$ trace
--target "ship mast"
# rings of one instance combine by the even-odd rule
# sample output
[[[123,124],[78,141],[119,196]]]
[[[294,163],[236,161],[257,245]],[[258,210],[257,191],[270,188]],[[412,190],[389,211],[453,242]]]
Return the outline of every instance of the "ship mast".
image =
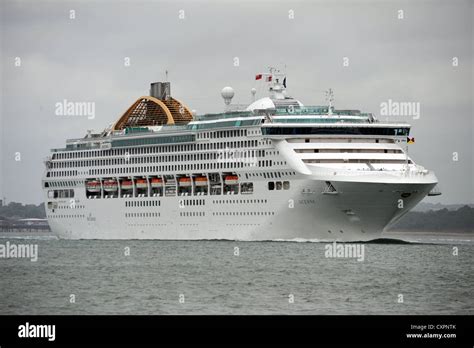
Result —
[[[268,82],[270,82],[269,88],[269,92],[272,99],[285,99],[286,95],[286,89],[283,83],[283,79],[285,78],[285,74],[278,69],[274,67],[269,67],[269,74],[262,74],[263,76],[267,75],[266,80]]]
[[[328,103],[328,114],[329,116],[332,115],[333,110],[334,94],[333,90],[330,87],[326,92],[326,99]]]

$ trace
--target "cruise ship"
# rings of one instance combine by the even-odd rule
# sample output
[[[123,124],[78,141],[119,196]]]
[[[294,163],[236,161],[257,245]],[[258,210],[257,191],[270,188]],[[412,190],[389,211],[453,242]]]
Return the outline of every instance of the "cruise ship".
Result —
[[[255,77],[268,91],[268,96],[255,100],[255,88],[248,105],[232,105],[233,90],[229,86],[221,90],[225,109],[223,113],[198,115],[183,103],[171,96],[170,82],[152,82],[149,96],[140,96],[116,121],[100,133],[87,132],[85,137],[67,140],[64,148],[53,149],[45,162],[46,169],[42,184],[48,221],[53,232],[63,239],[143,239],[188,240],[219,239],[252,241],[274,240],[364,241],[380,238],[384,229],[404,215],[427,195],[437,195],[437,179],[434,173],[415,163],[408,155],[410,125],[404,122],[383,122],[372,114],[354,110],[339,110],[334,107],[334,98],[331,89],[327,93],[325,106],[306,106],[286,92],[286,76],[275,69]]]

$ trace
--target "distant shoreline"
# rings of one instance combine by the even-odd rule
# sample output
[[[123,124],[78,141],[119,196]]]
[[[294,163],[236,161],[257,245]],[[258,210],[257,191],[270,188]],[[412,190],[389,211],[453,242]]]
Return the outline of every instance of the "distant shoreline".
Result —
[[[434,233],[438,232],[445,233],[455,232],[462,233],[473,233],[474,227],[474,208],[466,205],[454,210],[450,210],[446,208],[439,210],[430,210],[425,212],[415,211],[410,211],[398,221],[391,226],[387,227],[386,231],[393,232],[400,231],[423,232],[427,232]]]
[[[385,234],[406,234],[427,235],[442,235],[463,236],[469,236],[474,237],[474,232],[470,231],[439,231],[417,230],[387,230],[382,233]]]
[[[474,231],[470,230],[455,230],[447,228],[446,230],[437,230],[435,231],[427,229],[387,229],[386,232],[391,233],[417,233],[446,234],[469,234],[474,235]]]

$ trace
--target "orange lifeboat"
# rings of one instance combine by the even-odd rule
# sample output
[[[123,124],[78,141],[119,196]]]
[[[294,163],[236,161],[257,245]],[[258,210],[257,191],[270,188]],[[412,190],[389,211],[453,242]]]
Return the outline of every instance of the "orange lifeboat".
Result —
[[[227,175],[224,180],[225,184],[230,185],[234,185],[238,184],[238,176],[234,175]]]
[[[152,178],[151,181],[151,187],[156,188],[162,187],[163,183],[162,179],[160,178]]]
[[[132,181],[128,180],[125,180],[121,182],[121,186],[122,190],[131,190],[133,189],[133,185]]]
[[[114,180],[105,180],[103,183],[104,190],[110,192],[112,192],[117,191],[118,187],[118,185],[116,181]]]
[[[147,181],[144,179],[137,179],[136,182],[136,187],[139,189],[146,189],[148,186]]]
[[[179,178],[178,181],[179,185],[183,187],[187,187],[191,186],[191,179],[188,177],[182,177],[184,178]]]
[[[86,183],[86,187],[87,191],[92,192],[100,192],[101,188],[101,185],[99,181],[97,180],[93,180]]]
[[[197,177],[194,179],[196,186],[207,186],[208,181],[207,177],[201,176],[199,177]]]

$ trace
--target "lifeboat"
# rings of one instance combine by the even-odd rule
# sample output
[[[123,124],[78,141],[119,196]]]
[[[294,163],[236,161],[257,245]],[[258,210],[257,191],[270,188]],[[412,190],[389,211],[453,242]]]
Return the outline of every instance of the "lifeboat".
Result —
[[[133,185],[132,181],[128,180],[125,180],[121,182],[121,186],[122,190],[131,190],[133,189]]]
[[[190,187],[191,185],[191,178],[187,177],[182,177],[184,178],[180,178],[179,177],[178,182],[181,187]]]
[[[229,176],[225,176],[224,183],[228,185],[234,185],[238,184],[238,176],[234,175],[227,175]]]
[[[100,182],[96,180],[93,180],[86,183],[86,187],[87,191],[92,192],[100,192],[101,188],[101,186]]]
[[[117,191],[118,187],[118,185],[116,181],[114,180],[105,180],[103,183],[104,190],[108,192],[112,192]]]
[[[208,181],[207,177],[201,176],[200,177],[196,177],[194,180],[196,186],[207,186]]]
[[[136,187],[139,189],[146,189],[148,186],[147,181],[144,179],[137,179],[136,182]]]
[[[160,178],[152,178],[151,181],[151,187],[156,188],[162,187],[163,183],[162,179]]]

